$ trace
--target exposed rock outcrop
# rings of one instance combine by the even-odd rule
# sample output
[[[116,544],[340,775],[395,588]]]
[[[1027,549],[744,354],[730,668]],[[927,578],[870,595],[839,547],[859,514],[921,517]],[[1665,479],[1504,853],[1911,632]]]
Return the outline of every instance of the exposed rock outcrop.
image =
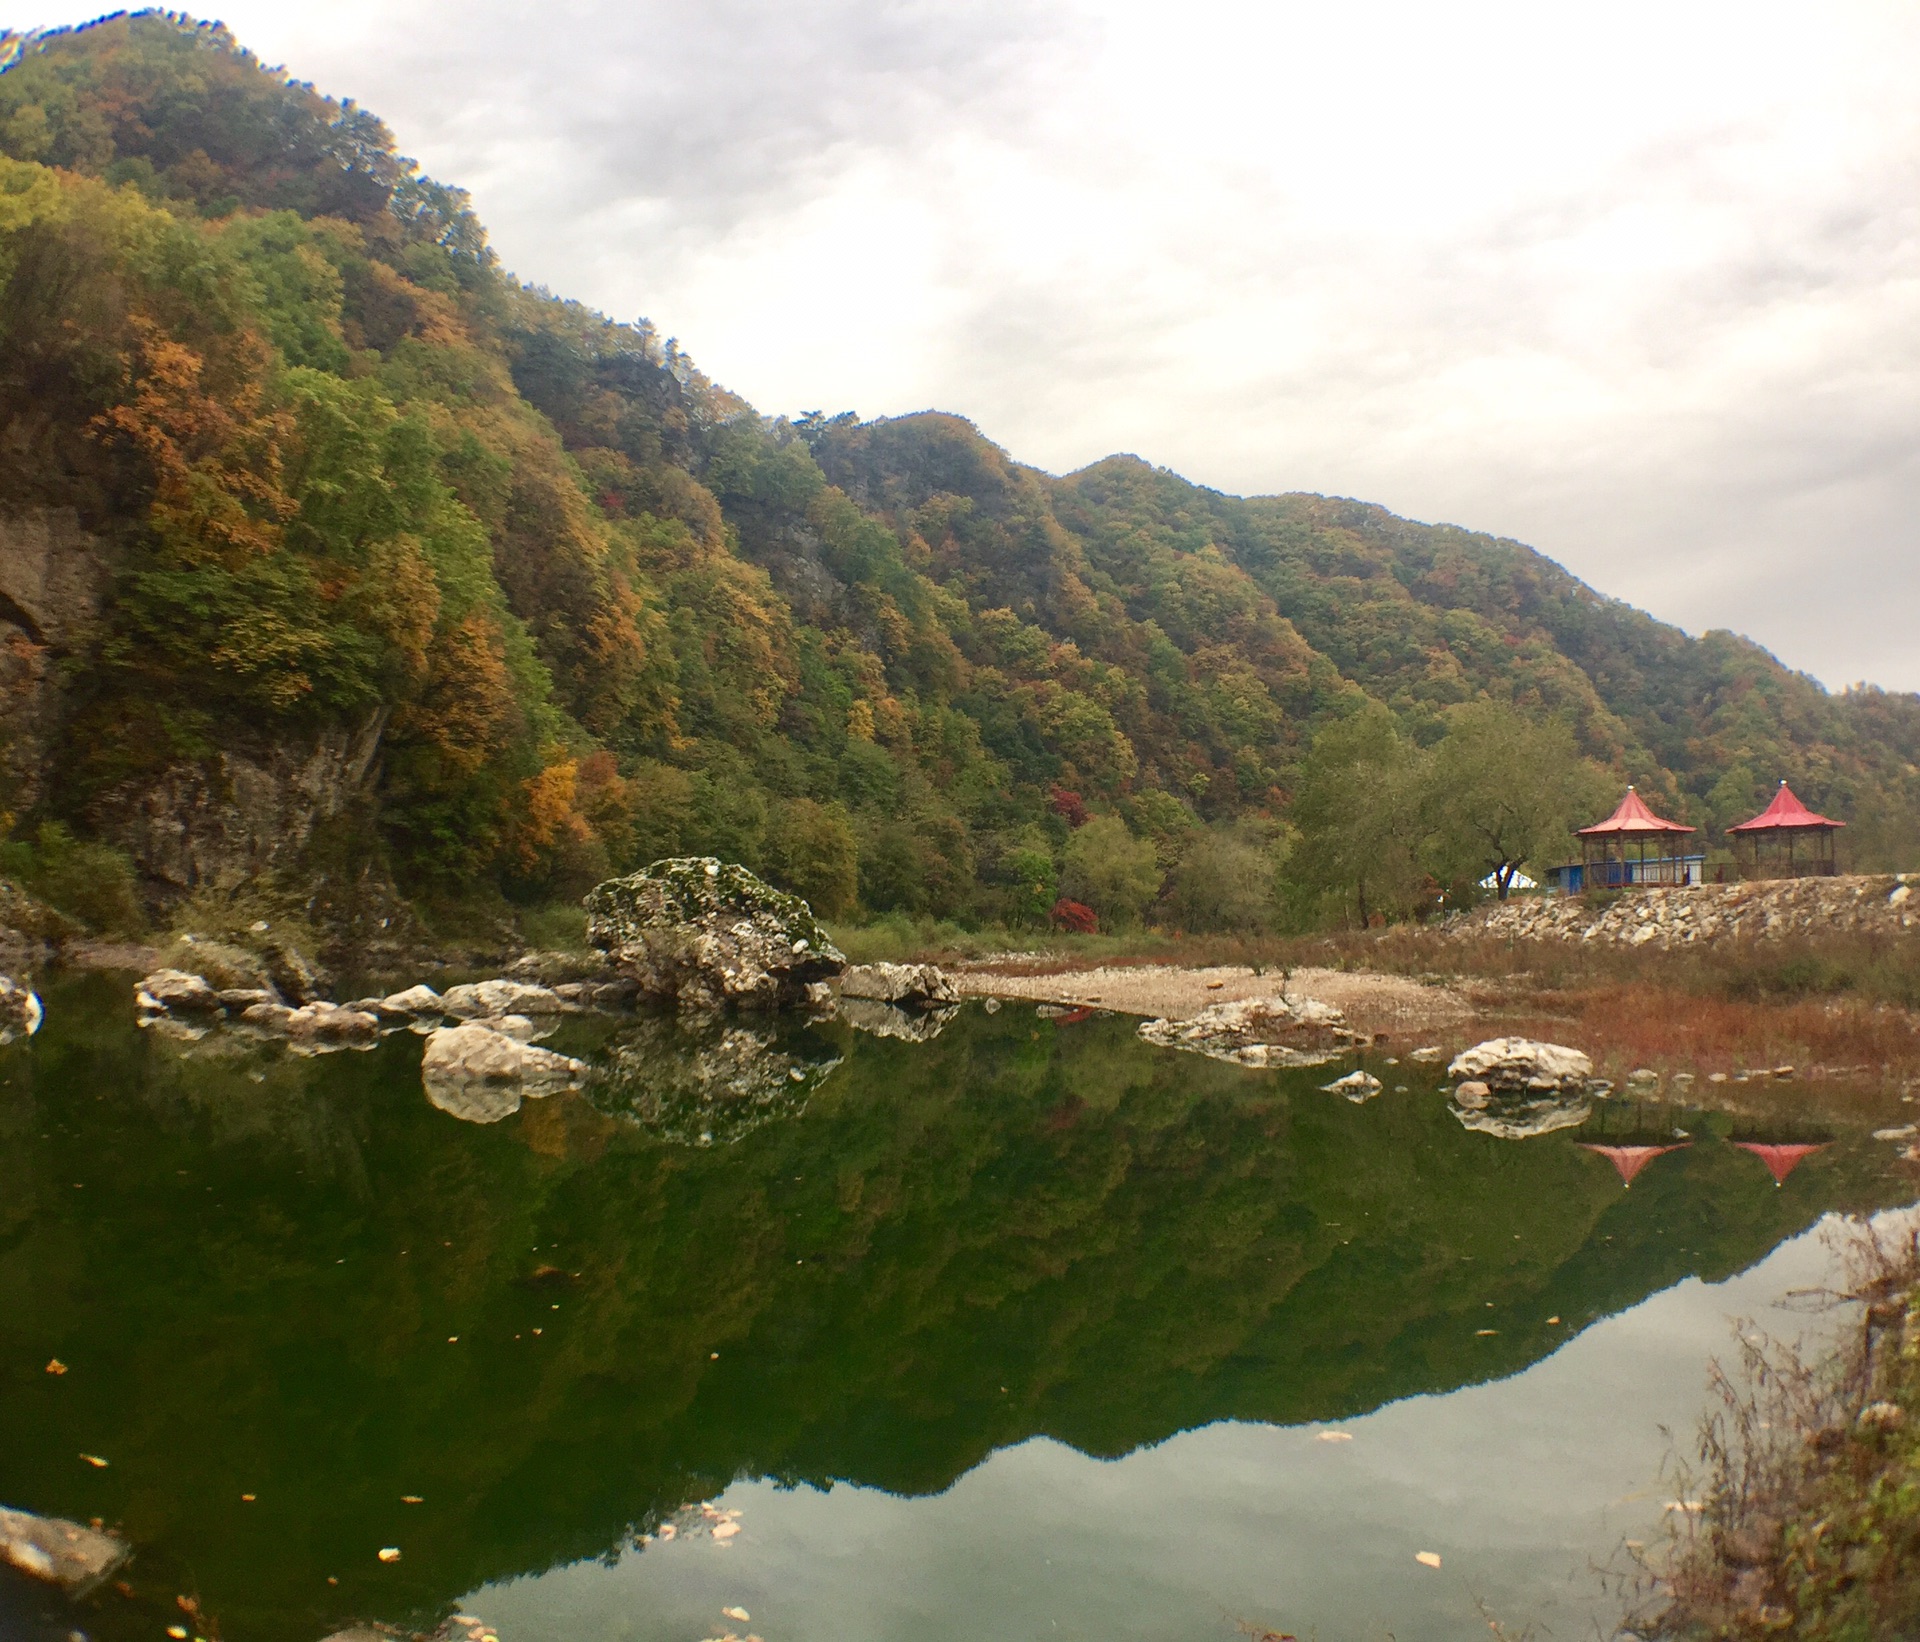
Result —
[[[352,729],[334,728],[305,741],[286,741],[250,750],[226,749],[201,762],[174,765],[157,777],[103,799],[99,821],[103,834],[126,850],[147,881],[175,894],[203,887],[230,888],[293,864],[320,823],[339,815],[365,794],[374,770],[387,716],[383,708]]]
[[[96,613],[108,570],[97,542],[82,529],[75,509],[36,507],[0,515],[0,793],[7,795],[3,806],[17,815],[33,809],[45,791],[47,747],[56,721],[59,666]]]
[[[931,964],[874,963],[849,966],[840,977],[838,989],[840,998],[872,1000],[906,1009],[928,1009],[956,1005],[962,1000],[958,986],[944,971]]]
[[[488,1123],[498,1121],[517,1111],[524,1097],[540,1097],[580,1085],[588,1070],[582,1062],[534,1045],[491,1025],[470,1022],[437,1029],[428,1036],[422,1064],[423,1087],[432,1104],[466,1121]]]
[[[1156,1019],[1141,1023],[1137,1034],[1151,1044],[1186,1050],[1253,1069],[1322,1065],[1338,1056],[1358,1039],[1339,1009],[1316,1000],[1246,999],[1210,1006],[1187,1020]]]
[[[693,1009],[766,1009],[804,1004],[808,985],[836,976],[847,966],[803,900],[773,888],[743,867],[708,858],[676,858],[657,862],[640,873],[599,884],[586,898],[589,937],[645,995]]]
[[[1448,934],[1461,938],[1574,941],[1664,948],[1730,939],[1773,939],[1851,933],[1920,935],[1920,875],[1863,875],[1633,890],[1601,905],[1577,895],[1528,895],[1470,913],[1443,926]]]
[[[114,1572],[131,1554],[131,1547],[118,1536],[71,1521],[0,1507],[0,1557],[20,1571],[58,1586],[74,1595],[83,1595]]]
[[[1494,1093],[1539,1093],[1585,1089],[1592,1077],[1592,1065],[1588,1055],[1568,1047],[1526,1038],[1506,1037],[1481,1042],[1458,1054],[1448,1066],[1448,1075],[1456,1080],[1483,1082]]]

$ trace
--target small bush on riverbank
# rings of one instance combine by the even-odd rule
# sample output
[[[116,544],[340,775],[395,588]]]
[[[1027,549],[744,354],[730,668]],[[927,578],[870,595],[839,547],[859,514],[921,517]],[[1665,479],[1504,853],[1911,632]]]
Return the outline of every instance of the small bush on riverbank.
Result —
[[[54,822],[41,825],[32,837],[0,843],[0,876],[12,879],[49,906],[79,921],[97,935],[128,936],[141,933],[147,926],[132,866],[125,853],[102,844],[77,839],[64,825]]]
[[[1832,1358],[1808,1365],[1791,1352],[1743,1341],[1746,1368],[1739,1380],[1719,1375],[1722,1408],[1702,1429],[1700,1477],[1683,1479],[1681,1518],[1658,1607],[1637,1621],[1639,1634],[1673,1642],[1701,1642],[1786,1635],[1828,1642],[1891,1642],[1920,1634],[1920,1233],[1910,1227],[1897,1237],[1868,1237],[1855,1258],[1856,1280],[1844,1299],[1861,1305],[1861,1320]]]

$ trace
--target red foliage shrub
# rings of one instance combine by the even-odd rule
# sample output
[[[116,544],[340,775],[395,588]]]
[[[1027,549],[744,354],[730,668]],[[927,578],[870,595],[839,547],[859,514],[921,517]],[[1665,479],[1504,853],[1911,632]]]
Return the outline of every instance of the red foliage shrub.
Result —
[[[1097,934],[1098,924],[1097,915],[1090,907],[1062,896],[1053,905],[1049,914],[1049,922],[1057,929],[1073,933],[1086,934]]]
[[[1052,809],[1068,821],[1070,827],[1076,829],[1085,824],[1089,817],[1082,795],[1070,790],[1056,787],[1051,790],[1049,801]]]

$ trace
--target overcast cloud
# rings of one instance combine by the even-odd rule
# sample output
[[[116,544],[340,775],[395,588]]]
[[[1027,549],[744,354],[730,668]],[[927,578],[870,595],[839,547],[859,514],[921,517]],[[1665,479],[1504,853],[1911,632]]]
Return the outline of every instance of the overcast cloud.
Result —
[[[1526,539],[1598,587],[1692,629],[1733,626],[1824,681],[1920,688],[1920,98],[1920,9],[1909,4],[1617,3],[1082,4],[1079,0],[559,0],[235,0],[225,18],[261,54],[380,113],[433,174],[470,188],[506,264],[524,277],[677,336],[709,373],[768,412],[958,410],[1020,458],[1060,472],[1123,449],[1241,494],[1303,488]],[[79,21],[89,10],[41,0],[14,25]]]

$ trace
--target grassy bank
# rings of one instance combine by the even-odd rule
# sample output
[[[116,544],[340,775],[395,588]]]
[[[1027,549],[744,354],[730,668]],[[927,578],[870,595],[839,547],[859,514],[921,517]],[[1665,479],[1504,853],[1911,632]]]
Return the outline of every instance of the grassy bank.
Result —
[[[1744,1372],[1720,1378],[1721,1408],[1703,1429],[1699,1472],[1681,1498],[1698,1511],[1683,1510],[1657,1599],[1636,1625],[1640,1634],[1667,1642],[1790,1636],[1828,1642],[1894,1642],[1920,1633],[1920,1237],[1910,1225],[1902,1232],[1863,1240],[1845,1300],[1859,1308],[1860,1318],[1831,1357],[1809,1364],[1779,1347],[1747,1345]]]

